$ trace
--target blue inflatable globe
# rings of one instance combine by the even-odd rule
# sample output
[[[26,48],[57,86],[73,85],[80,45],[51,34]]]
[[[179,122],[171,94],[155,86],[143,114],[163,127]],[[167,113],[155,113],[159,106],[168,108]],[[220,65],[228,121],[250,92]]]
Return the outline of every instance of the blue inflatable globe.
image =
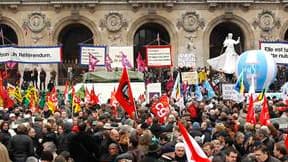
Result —
[[[251,84],[252,77],[254,77],[255,83],[255,91],[260,91],[264,88],[268,89],[270,85],[274,80],[276,76],[277,72],[277,68],[273,58],[270,54],[265,52],[266,51],[258,50],[250,50],[241,54],[236,64],[236,73],[237,79],[241,73],[242,71],[243,73],[243,77],[244,81],[245,89],[248,90]]]

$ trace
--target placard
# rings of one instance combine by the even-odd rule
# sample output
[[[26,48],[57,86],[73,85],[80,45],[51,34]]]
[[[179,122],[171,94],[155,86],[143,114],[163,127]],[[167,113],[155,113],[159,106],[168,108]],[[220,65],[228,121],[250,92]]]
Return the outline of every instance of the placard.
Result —
[[[61,47],[59,46],[50,46],[44,47],[40,46],[30,47],[8,46],[2,46],[4,47],[0,47],[0,62],[6,62],[10,61],[22,63],[35,63],[39,64],[44,63],[42,64],[53,63],[58,63],[62,62],[61,55]]]
[[[81,46],[80,49],[80,64],[83,65],[89,65],[89,53],[96,57],[99,61],[96,65],[97,66],[104,66],[105,64],[105,58],[106,50],[106,46]]]
[[[189,53],[181,53],[183,54],[179,54],[178,57],[178,66],[182,68],[183,67],[196,67],[196,58],[195,54]]]
[[[188,83],[188,85],[197,84],[198,84],[198,74],[195,70],[195,72],[183,72],[181,73],[182,77],[182,82],[187,81]]]
[[[154,46],[146,46],[146,56],[147,66],[150,67],[168,67],[172,66],[171,51],[171,46],[167,45],[161,45],[157,46],[153,45]]]
[[[234,89],[235,85],[233,84],[222,84],[222,94],[223,100],[232,100],[238,102],[242,102],[244,100],[244,96],[243,96]]]
[[[125,63],[126,64],[126,68],[133,68],[134,66],[134,59],[133,46],[113,46],[109,47],[109,55],[112,60],[111,67],[114,68],[121,68],[124,66],[121,64]]]
[[[157,95],[159,98],[161,95],[161,83],[151,83],[147,85],[147,96],[146,94],[147,98],[146,96],[148,102],[152,99],[154,95]]]
[[[281,64],[287,64],[288,62],[288,43],[286,42],[260,42],[260,49],[263,50],[268,53],[273,57],[275,62]]]

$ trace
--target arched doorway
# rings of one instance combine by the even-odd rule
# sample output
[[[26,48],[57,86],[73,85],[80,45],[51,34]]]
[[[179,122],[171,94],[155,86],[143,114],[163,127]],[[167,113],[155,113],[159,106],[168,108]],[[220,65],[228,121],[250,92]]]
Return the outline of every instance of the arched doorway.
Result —
[[[0,45],[17,45],[18,43],[18,38],[16,33],[13,28],[12,28],[8,25],[4,24],[0,24]],[[18,64],[16,64],[13,66],[8,66],[8,64],[2,64],[0,65],[1,71],[7,72],[7,76],[8,76],[6,80],[11,84],[17,85],[15,84],[17,83],[15,82],[20,81],[20,78],[16,78],[21,76],[14,75],[18,73]]]
[[[138,52],[140,52],[142,57],[142,59],[146,59],[146,53],[145,46],[150,45],[169,45],[170,43],[170,37],[168,31],[161,24],[155,23],[146,23],[141,26],[137,30],[134,35],[134,57],[135,67],[137,67],[137,62],[136,60],[138,56]],[[148,71],[152,73],[144,73],[145,77],[145,79],[149,79],[149,81],[156,82],[167,80],[168,80],[169,76],[167,74],[170,70],[171,69],[155,68],[149,68]],[[163,84],[161,85],[166,85],[164,84]],[[154,74],[152,75],[149,74]],[[162,89],[164,88],[163,86]]]
[[[210,44],[209,43],[210,50],[209,54],[210,52],[209,58],[213,58],[218,56],[222,54],[225,50],[224,46],[223,48],[223,43],[228,33],[232,33],[233,35],[233,39],[236,40],[240,37],[240,44],[236,45],[235,44],[235,49],[238,54],[240,54],[243,52],[245,43],[244,40],[245,40],[243,31],[242,30],[237,24],[230,22],[223,22],[219,24],[212,30],[209,40]]]
[[[70,24],[63,28],[60,33],[58,38],[58,42],[63,45],[62,46],[63,51],[62,52],[62,58],[63,64],[59,64],[58,69],[59,74],[58,81],[60,85],[65,83],[64,82],[68,79],[72,79],[72,75],[75,82],[80,82],[82,79],[81,73],[88,71],[88,67],[78,65],[80,57],[80,44],[93,44],[93,34],[91,30],[83,24],[75,23],[74,24]]]

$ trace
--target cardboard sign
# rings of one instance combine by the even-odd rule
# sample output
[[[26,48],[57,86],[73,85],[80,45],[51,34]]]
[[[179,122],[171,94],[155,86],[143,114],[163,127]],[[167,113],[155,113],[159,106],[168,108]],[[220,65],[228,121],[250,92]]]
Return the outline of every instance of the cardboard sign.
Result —
[[[238,102],[240,102],[244,100],[244,97],[240,94],[234,89],[235,85],[233,84],[222,84],[222,94],[223,100],[232,100]]]
[[[195,72],[183,72],[181,73],[182,77],[182,82],[183,82],[187,81],[188,83],[188,85],[197,84],[198,84],[198,74],[195,70]]]

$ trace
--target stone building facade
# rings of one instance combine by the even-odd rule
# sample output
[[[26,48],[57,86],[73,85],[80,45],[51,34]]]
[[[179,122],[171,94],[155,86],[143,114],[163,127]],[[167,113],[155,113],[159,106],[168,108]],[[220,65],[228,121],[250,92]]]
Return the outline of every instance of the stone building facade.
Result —
[[[69,55],[69,51],[73,50],[69,45],[69,41],[65,43],[65,41],[73,39],[78,43],[87,43],[96,45],[121,46],[133,46],[139,50],[139,43],[145,44],[142,39],[153,40],[160,31],[160,37],[166,37],[164,41],[171,45],[172,49],[174,66],[177,66],[177,56],[181,53],[188,53],[196,56],[196,66],[205,66],[208,58],[218,56],[223,49],[222,44],[228,32],[232,32],[235,38],[240,37],[241,41],[238,51],[239,53],[248,49],[257,49],[259,45],[259,40],[267,40],[271,41],[288,39],[288,0],[0,0],[0,23],[3,28],[6,27],[3,32],[8,41],[5,40],[5,44],[17,44],[20,46],[50,46],[62,44],[64,47],[63,64],[78,64],[77,50],[75,47],[73,57]],[[39,65],[39,67],[44,67],[49,75],[50,71],[54,70],[59,74],[63,73],[60,67],[62,64],[52,64],[50,65]],[[29,65],[19,64],[18,69],[22,72],[27,67],[36,65]],[[146,33],[141,35],[141,29],[151,31],[152,36]],[[140,39],[136,41],[137,33]],[[77,35],[77,30],[81,33]],[[87,35],[85,39],[82,36]],[[77,39],[80,37],[84,39]]]

